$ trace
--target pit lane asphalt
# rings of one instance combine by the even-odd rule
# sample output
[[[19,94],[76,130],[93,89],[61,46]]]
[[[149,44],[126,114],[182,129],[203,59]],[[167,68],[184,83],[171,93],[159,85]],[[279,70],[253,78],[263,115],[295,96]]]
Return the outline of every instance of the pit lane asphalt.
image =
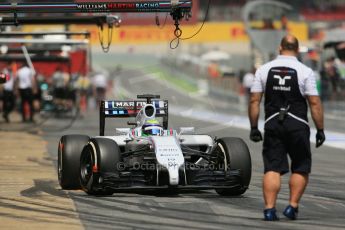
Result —
[[[317,149],[313,148],[313,167],[309,185],[300,205],[300,217],[298,221],[288,221],[281,214],[281,221],[272,223],[262,221],[262,211],[263,205],[261,187],[262,170],[261,145],[250,142],[248,138],[248,131],[227,126],[198,120],[176,114],[169,117],[170,127],[175,128],[182,126],[194,126],[198,129],[215,136],[234,136],[243,138],[249,146],[252,158],[253,172],[250,188],[243,196],[235,197],[221,197],[212,191],[182,193],[176,196],[165,196],[131,193],[116,193],[112,196],[102,197],[95,197],[89,196],[80,191],[69,191],[68,194],[74,202],[81,221],[85,229],[223,229],[345,229],[345,196],[344,192],[345,178],[344,164],[345,160],[345,153],[343,149],[324,147]],[[150,76],[142,77],[143,73],[139,71],[124,71],[117,84],[127,92],[135,92],[135,94],[148,93],[160,94],[162,99],[168,99],[171,106],[183,106],[192,109],[205,109],[215,112],[220,111],[232,113],[229,108],[225,108],[210,101],[202,102],[194,97],[189,96],[177,91],[167,83],[158,82]],[[83,119],[78,119],[71,128],[62,133],[46,132],[43,137],[48,141],[48,151],[52,158],[56,159],[58,141],[61,135],[75,133],[91,135],[98,135],[98,111],[93,111],[85,115]],[[281,213],[287,203],[288,195],[287,176],[285,176],[276,209]],[[112,119],[106,121],[106,134],[112,134],[117,126],[126,127],[124,119],[122,122]],[[54,120],[54,125],[63,125],[66,121],[60,120]],[[236,115],[241,113],[233,110]]]

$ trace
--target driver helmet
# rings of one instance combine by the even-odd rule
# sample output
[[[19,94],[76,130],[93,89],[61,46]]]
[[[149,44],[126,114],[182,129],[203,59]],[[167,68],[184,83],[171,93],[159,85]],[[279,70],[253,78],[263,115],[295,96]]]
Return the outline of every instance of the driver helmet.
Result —
[[[148,119],[150,120],[146,120],[146,121],[142,127],[142,131],[144,135],[150,135],[159,136],[163,134],[163,129],[161,125],[160,125],[158,120],[156,119]]]

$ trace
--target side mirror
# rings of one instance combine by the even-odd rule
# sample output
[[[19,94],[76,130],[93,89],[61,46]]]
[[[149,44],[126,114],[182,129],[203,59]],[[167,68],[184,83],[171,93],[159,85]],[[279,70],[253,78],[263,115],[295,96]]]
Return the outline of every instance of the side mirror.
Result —
[[[184,134],[195,134],[195,128],[193,127],[180,127],[179,131],[179,135]]]

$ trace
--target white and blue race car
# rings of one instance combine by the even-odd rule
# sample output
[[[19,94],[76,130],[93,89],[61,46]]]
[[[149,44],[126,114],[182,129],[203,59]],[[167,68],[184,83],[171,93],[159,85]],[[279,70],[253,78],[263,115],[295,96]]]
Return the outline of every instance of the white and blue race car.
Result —
[[[100,108],[100,135],[93,137],[82,135],[66,135],[61,137],[58,148],[58,179],[62,189],[82,189],[87,193],[93,195],[110,195],[117,191],[140,190],[156,190],[160,189],[174,191],[196,189],[200,190],[213,189],[220,195],[239,195],[244,193],[248,188],[251,178],[251,157],[247,146],[242,139],[233,137],[215,138],[202,134],[194,134],[194,127],[182,127],[178,130],[168,129],[168,101],[159,99],[158,95],[139,95],[138,100],[126,101],[102,101]],[[104,136],[105,118],[128,118],[135,117],[135,122],[128,122],[129,128],[117,128],[113,136]]]

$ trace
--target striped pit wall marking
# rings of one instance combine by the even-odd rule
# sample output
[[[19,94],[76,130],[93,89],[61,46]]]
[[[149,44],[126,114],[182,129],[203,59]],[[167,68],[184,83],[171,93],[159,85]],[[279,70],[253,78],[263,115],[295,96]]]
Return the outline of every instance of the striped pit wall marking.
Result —
[[[244,116],[234,115],[230,115],[222,113],[209,111],[197,108],[190,108],[178,106],[171,105],[168,113],[178,116],[186,117],[201,120],[206,122],[210,122],[224,125],[224,127],[232,127],[242,129],[249,130],[250,126],[248,117]],[[325,146],[332,147],[340,149],[345,149],[345,133],[342,133],[330,131],[325,131],[326,136],[326,140],[324,144]],[[310,142],[315,143],[316,128],[311,127]],[[259,119],[259,129],[263,131],[264,125],[264,121]],[[202,132],[205,132],[204,128]]]

